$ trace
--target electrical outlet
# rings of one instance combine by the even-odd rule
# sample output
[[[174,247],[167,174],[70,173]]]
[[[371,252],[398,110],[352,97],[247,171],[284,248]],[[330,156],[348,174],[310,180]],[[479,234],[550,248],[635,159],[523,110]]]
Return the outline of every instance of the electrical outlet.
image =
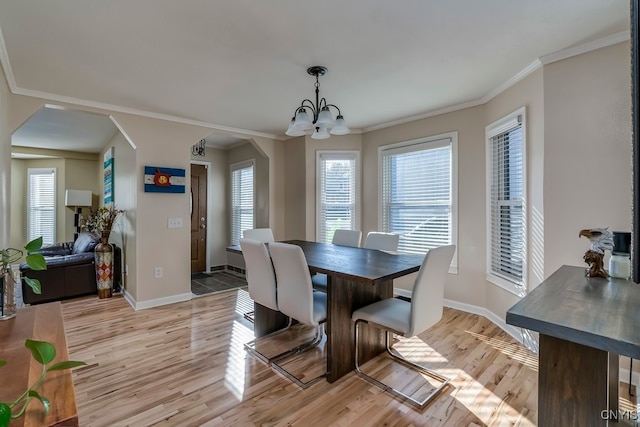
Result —
[[[181,228],[183,227],[183,223],[182,218],[168,218],[168,228]]]
[[[154,272],[154,278],[162,278],[163,276],[163,267],[155,267]]]

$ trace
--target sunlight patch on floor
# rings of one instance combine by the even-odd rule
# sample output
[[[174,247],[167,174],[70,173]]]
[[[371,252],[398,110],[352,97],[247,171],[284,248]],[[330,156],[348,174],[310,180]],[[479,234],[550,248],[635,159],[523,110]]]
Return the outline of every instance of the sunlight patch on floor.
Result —
[[[526,366],[536,372],[538,371],[538,357],[528,349],[517,343],[509,342],[499,339],[485,336],[485,335],[469,331],[464,331],[477,339],[486,343],[504,354]]]
[[[244,348],[244,343],[253,339],[253,331],[248,328],[237,321],[233,321],[231,336],[229,346],[229,352],[226,365],[225,376],[225,385],[238,401],[242,401],[244,394],[246,379],[246,371],[245,367],[246,361],[246,354]]]

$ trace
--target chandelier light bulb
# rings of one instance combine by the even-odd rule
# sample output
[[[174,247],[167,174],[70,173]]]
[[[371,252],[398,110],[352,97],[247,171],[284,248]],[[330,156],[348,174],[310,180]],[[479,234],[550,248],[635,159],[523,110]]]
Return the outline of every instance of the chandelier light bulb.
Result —
[[[292,126],[294,130],[307,130],[312,128],[313,124],[307,113],[305,108],[299,108],[295,116],[295,120],[293,126]]]
[[[328,107],[324,106],[321,110],[318,116],[318,118],[316,122],[316,126],[326,127],[330,127],[334,125],[334,122],[330,111]]]
[[[289,126],[286,132],[285,133],[286,135],[296,137],[305,135],[305,131],[301,129],[298,129],[294,128],[295,121],[295,117],[291,119]]]
[[[346,123],[343,116],[342,115],[338,115],[337,117],[334,125],[330,131],[331,134],[336,135],[345,135],[350,133],[350,130],[346,124]]]
[[[326,127],[316,127],[316,131],[312,134],[311,138],[314,139],[326,139],[330,137],[330,135]]]

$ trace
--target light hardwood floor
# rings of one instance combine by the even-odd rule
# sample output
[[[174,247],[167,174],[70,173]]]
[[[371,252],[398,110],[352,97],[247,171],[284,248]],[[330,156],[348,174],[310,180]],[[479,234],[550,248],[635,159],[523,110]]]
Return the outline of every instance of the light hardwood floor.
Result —
[[[304,391],[245,353],[243,343],[253,339],[252,325],[243,318],[243,313],[252,309],[251,302],[246,291],[237,290],[172,305],[135,312],[121,297],[99,300],[94,297],[64,302],[63,311],[71,359],[85,361],[89,365],[73,371],[81,426],[260,426],[264,425],[305,426],[532,426],[537,422],[537,357],[485,318],[446,308],[442,321],[421,335],[397,344],[403,353],[452,379],[450,386],[434,403],[420,411],[373,386],[351,373],[331,385],[323,380]],[[420,393],[426,383],[383,356],[364,365],[367,370]],[[288,369],[311,376],[323,369],[321,348],[287,365]]]

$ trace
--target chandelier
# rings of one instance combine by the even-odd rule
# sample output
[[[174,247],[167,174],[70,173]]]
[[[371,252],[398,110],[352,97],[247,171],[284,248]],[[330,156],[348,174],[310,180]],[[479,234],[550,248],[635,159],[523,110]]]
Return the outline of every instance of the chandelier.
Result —
[[[339,108],[333,104],[328,104],[325,98],[320,98],[319,93],[319,76],[325,75],[328,71],[327,67],[319,66],[312,66],[307,69],[308,74],[316,77],[315,88],[315,105],[310,99],[304,99],[299,107],[297,107],[293,117],[285,134],[289,136],[304,136],[309,129],[313,131],[311,137],[314,139],[326,139],[330,137],[330,134],[337,135],[344,135],[350,133],[350,129],[348,128]],[[337,115],[334,121],[330,108],[331,106],[337,110]],[[307,112],[308,108],[311,113],[311,118]]]
[[[200,141],[192,146],[192,155],[195,156],[205,156],[205,143],[206,143],[205,139],[201,139]]]

